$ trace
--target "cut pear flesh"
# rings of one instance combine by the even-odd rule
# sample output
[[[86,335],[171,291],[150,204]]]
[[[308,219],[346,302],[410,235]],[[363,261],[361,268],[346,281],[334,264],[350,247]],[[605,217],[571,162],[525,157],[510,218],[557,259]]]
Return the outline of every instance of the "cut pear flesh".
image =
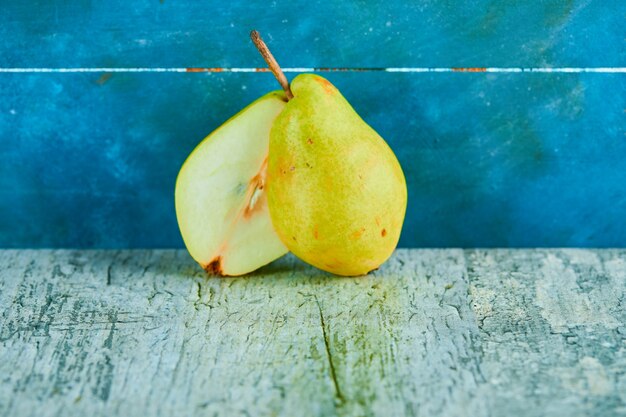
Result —
[[[258,99],[229,120],[200,143],[183,164],[176,181],[175,200],[177,219],[184,242],[191,256],[208,272],[220,275],[241,275],[253,271],[285,254],[287,250],[273,228],[268,207],[265,187],[270,131],[275,119],[285,106],[286,98],[282,92],[272,92]]]

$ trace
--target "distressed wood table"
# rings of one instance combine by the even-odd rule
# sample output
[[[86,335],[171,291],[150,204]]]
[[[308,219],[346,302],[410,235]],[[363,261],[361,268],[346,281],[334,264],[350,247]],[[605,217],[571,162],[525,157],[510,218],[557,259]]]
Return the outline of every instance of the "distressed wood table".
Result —
[[[207,278],[182,250],[136,251],[0,251],[0,416],[194,416],[335,416],[493,416],[586,415],[609,416],[626,414],[626,250],[450,250],[400,250],[381,269],[362,279],[337,278],[314,269],[289,256],[246,278]]]

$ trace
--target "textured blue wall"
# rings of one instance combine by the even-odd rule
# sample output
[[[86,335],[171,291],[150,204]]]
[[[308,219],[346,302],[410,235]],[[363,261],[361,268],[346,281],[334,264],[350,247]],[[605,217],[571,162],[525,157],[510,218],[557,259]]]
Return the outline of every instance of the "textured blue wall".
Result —
[[[361,115],[388,141],[402,162],[409,185],[409,205],[401,246],[626,246],[626,74],[521,74],[344,72],[325,74],[343,93]],[[249,29],[258,28],[284,67],[625,67],[624,1],[541,1],[483,0],[470,2],[444,1],[389,1],[379,5],[366,1],[336,2],[295,1],[253,5],[246,1],[38,1],[4,0],[0,6],[0,67],[256,67],[264,64],[248,38]],[[173,206],[174,180],[180,165],[199,140],[244,106],[277,85],[269,73],[212,73],[20,74],[0,73],[0,247],[181,247]]]

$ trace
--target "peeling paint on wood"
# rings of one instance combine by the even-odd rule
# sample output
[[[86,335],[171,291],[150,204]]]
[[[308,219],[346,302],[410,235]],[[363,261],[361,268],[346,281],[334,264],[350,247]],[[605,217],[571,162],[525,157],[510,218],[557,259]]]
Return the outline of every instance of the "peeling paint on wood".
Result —
[[[210,278],[182,251],[7,251],[0,252],[0,416],[105,415],[202,415],[401,416],[616,415],[626,410],[626,310],[623,305],[626,282],[626,250],[401,250],[377,271],[363,278],[336,278],[312,268],[288,256],[245,278]]]

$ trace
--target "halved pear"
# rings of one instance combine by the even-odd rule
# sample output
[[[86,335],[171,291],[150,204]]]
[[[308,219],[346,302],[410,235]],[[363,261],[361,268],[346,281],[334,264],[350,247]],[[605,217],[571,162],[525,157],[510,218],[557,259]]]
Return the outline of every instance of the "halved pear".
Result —
[[[190,254],[207,272],[220,275],[241,275],[252,271],[280,257],[288,251],[274,230],[270,216],[265,190],[270,131],[276,118],[286,105],[285,93],[276,91],[263,96],[245,108],[204,139],[187,158],[177,177],[175,192],[175,203],[178,222],[183,239]]]

